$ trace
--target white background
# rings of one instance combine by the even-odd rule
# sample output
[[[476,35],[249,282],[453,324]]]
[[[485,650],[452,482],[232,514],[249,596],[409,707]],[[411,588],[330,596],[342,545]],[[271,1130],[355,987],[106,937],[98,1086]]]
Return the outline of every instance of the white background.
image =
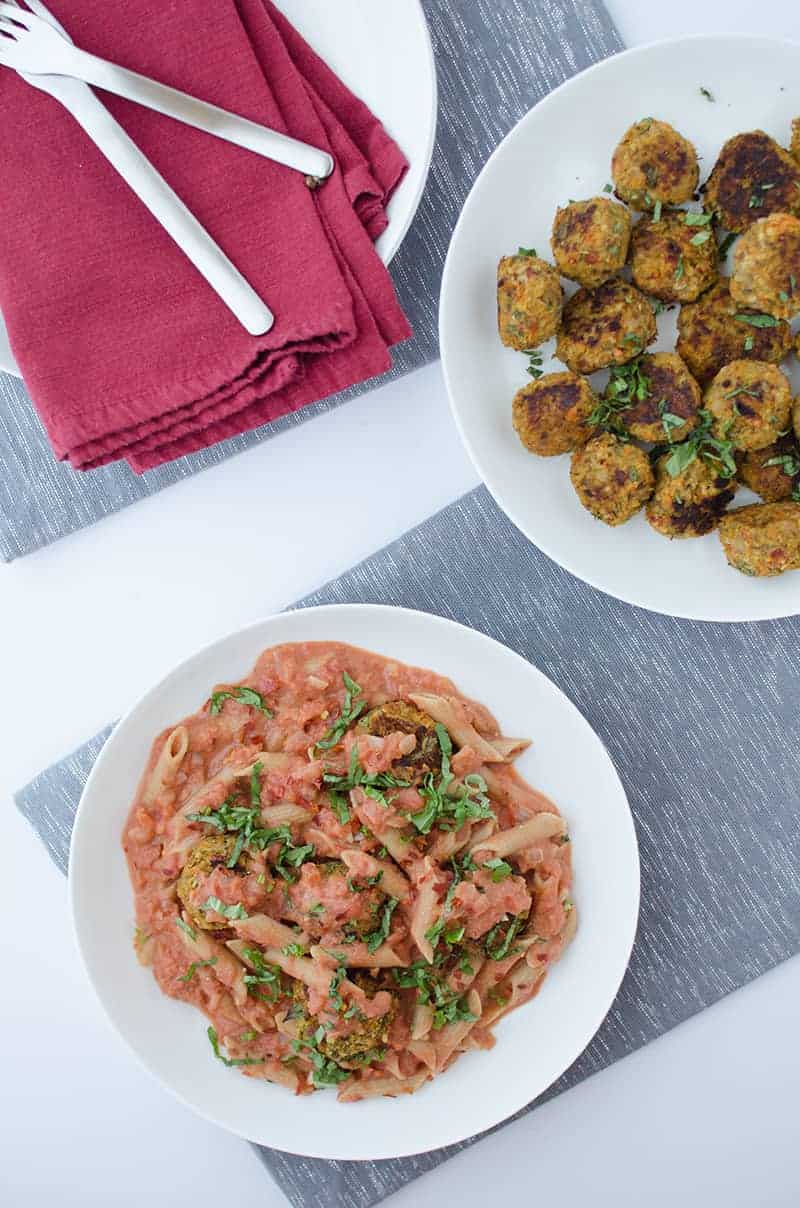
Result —
[[[0,1203],[16,1206],[169,1204],[175,1208],[256,1202],[263,1208],[286,1203],[246,1144],[196,1119],[155,1084],[111,1032],[77,964],[66,909],[66,884],[10,801],[13,790],[121,712],[167,669],[206,641],[282,606],[335,575],[475,485],[476,477],[457,441],[436,365],[251,451],[26,559],[0,569],[0,732],[5,737],[0,770],[3,925],[0,929],[0,1032],[4,1057],[0,1077]],[[391,1201],[394,1206],[483,1205],[501,1189],[505,1201],[674,1208],[674,1204],[769,1208],[800,1203],[798,1126],[800,959],[795,959],[634,1055],[428,1175]],[[800,38],[800,15],[795,0],[676,0],[660,5],[634,0],[607,0],[627,45],[681,33],[748,30]]]

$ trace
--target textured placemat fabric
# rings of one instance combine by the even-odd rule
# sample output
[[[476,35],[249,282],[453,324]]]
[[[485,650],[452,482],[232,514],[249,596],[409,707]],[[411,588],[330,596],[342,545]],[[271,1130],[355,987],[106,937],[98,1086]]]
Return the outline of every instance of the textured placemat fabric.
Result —
[[[537,665],[572,698],[605,742],[626,787],[637,825],[642,861],[642,909],[632,961],[615,1005],[593,1042],[544,1098],[555,1095],[638,1048],[800,949],[800,732],[796,664],[800,619],[732,626],[683,622],[630,607],[580,583],[532,546],[507,521],[480,487],[297,605],[355,602],[399,604],[448,616],[490,634]],[[464,1147],[456,1146],[406,1159],[365,1163],[310,1160],[259,1147],[258,1153],[292,1203],[301,1208],[367,1208]],[[76,801],[106,732],[20,792],[17,801],[63,871]]]
[[[600,0],[423,0],[434,46],[439,84],[439,108],[437,138],[429,181],[414,222],[390,268],[401,304],[415,331],[414,339],[394,350],[394,367],[388,374],[321,401],[263,427],[138,477],[121,463],[80,475],[55,459],[21,381],[0,373],[0,558],[5,562],[34,550],[336,406],[386,380],[401,376],[438,357],[437,320],[439,281],[452,229],[467,193],[485,159],[510,128],[539,99],[571,75],[621,49],[620,39]]]

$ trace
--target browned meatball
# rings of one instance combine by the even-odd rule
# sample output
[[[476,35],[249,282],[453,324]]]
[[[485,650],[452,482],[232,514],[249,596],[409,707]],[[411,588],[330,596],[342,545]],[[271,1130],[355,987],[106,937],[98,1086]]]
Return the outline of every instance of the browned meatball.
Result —
[[[738,479],[767,502],[776,502],[791,497],[800,490],[800,449],[793,433],[788,433],[775,442],[761,449],[744,454],[738,462]]]
[[[649,458],[640,448],[609,433],[600,433],[573,454],[570,473],[571,481],[582,505],[598,519],[610,526],[616,526],[626,522],[643,507],[651,495],[654,487],[654,477]]]
[[[724,517],[719,526],[719,535],[727,561],[732,567],[750,576],[771,577],[787,571],[800,569],[800,503],[792,501],[756,504],[733,510]]]
[[[800,162],[800,117],[792,120],[790,152],[795,159]]]
[[[359,728],[374,736],[384,737],[395,732],[414,734],[417,746],[407,755],[400,757],[393,766],[397,768],[408,768],[417,773],[426,773],[441,769],[442,754],[434,719],[428,714],[403,700],[387,702],[369,711],[358,723]]]
[[[656,336],[656,323],[653,311],[646,297],[625,281],[615,278],[592,290],[580,288],[566,304],[556,347],[556,355],[575,373],[589,374],[611,365],[624,363],[652,343]]]
[[[696,151],[692,144],[667,123],[648,117],[635,123],[628,129],[613,153],[612,162],[612,175],[617,196],[637,210],[651,210],[658,201],[665,205],[675,205],[690,199],[697,188],[699,173]]]
[[[498,266],[497,283],[498,328],[502,344],[520,351],[534,348],[556,334],[561,319],[563,294],[558,274],[552,266],[531,252],[501,258]]]
[[[713,431],[716,438],[730,441],[736,449],[745,451],[756,450],[775,442],[790,425],[792,401],[789,381],[779,368],[766,362],[735,360],[719,371],[705,392],[704,403],[713,420]]]
[[[528,450],[541,456],[552,456],[571,451],[584,443],[594,432],[587,422],[598,401],[588,381],[570,372],[549,373],[520,389],[515,396],[512,405],[513,425],[522,443]]]
[[[731,297],[739,304],[787,320],[800,312],[800,218],[784,213],[776,213],[758,221],[749,228],[738,241],[733,256],[733,270],[730,282]]]
[[[551,245],[556,265],[561,274],[587,287],[596,287],[611,277],[624,266],[627,258],[631,227],[630,215],[624,207],[606,198],[597,197],[584,201],[575,201],[557,211],[552,230]]]
[[[628,433],[637,439],[658,443],[666,441],[675,442],[683,440],[695,426],[702,399],[700,388],[677,353],[658,352],[645,355],[633,362],[613,369],[605,394],[605,398]]]
[[[704,189],[704,205],[707,211],[716,212],[722,225],[732,232],[743,232],[755,222],[771,213],[784,212],[800,215],[800,167],[795,159],[763,130],[735,135],[724,144]]]
[[[655,216],[643,215],[633,229],[631,248],[631,265],[633,281],[643,292],[666,302],[693,301],[718,279],[718,249],[711,225],[689,225],[686,221],[686,211],[664,211],[655,221]]]
[[[739,306],[730,296],[728,278],[721,279],[695,302],[683,305],[679,313],[677,350],[696,379],[704,386],[725,365],[736,359],[750,359],[778,363],[787,355],[791,347],[791,331],[787,322],[760,315]]]
[[[800,395],[798,395],[792,406],[792,423],[795,435],[800,443]],[[800,336],[798,339],[798,354],[800,357]]]
[[[671,453],[661,455],[657,462],[655,491],[646,509],[646,519],[655,530],[670,539],[702,536],[714,529],[735,493],[736,485],[732,480],[721,476],[717,468],[701,456],[697,456],[680,472],[673,475],[669,469]]]

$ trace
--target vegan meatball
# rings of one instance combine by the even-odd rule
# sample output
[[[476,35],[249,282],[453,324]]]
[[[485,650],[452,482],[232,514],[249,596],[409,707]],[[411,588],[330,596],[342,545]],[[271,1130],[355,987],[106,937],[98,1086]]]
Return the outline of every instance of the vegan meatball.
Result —
[[[731,479],[721,476],[718,469],[699,455],[675,475],[670,472],[669,466],[673,453],[666,453],[659,458],[656,465],[656,477],[654,493],[646,508],[646,519],[655,530],[670,539],[702,536],[714,529],[734,496],[736,485]]]
[[[593,433],[588,420],[598,401],[588,382],[573,372],[549,373],[519,390],[515,396],[512,405],[513,425],[522,443],[528,450],[541,456],[552,456],[571,451],[586,442]]]
[[[704,206],[707,211],[716,213],[722,225],[732,232],[741,233],[754,223],[772,213],[782,212],[800,215],[800,164],[764,131],[756,131],[738,134],[727,141],[722,148],[704,189]]]
[[[740,306],[752,308],[782,319],[790,319],[800,311],[800,218],[784,213],[776,213],[759,220],[748,229],[737,243],[733,256],[733,270],[730,282],[731,296]]]
[[[656,339],[656,322],[652,308],[646,297],[633,286],[621,279],[615,278],[594,289],[580,288],[566,304],[556,346],[556,355],[575,373],[589,374],[611,365],[625,363]]]
[[[519,254],[502,258],[498,264],[497,285],[498,328],[502,344],[522,352],[536,347],[555,335],[561,319],[563,294],[558,272],[549,264],[538,258],[534,252],[521,250]]]
[[[798,395],[792,406],[792,424],[796,438],[800,443],[800,395]],[[800,356],[800,336],[798,342],[798,356]]]
[[[394,768],[408,767],[421,774],[441,770],[442,753],[434,719],[413,705],[400,700],[388,702],[373,709],[358,722],[359,728],[374,736],[383,737],[395,732],[415,734],[416,746],[413,751],[397,760]]]
[[[562,275],[590,288],[598,286],[611,277],[624,266],[627,258],[631,227],[630,215],[624,207],[606,198],[597,197],[584,201],[575,201],[557,211],[552,230],[551,244],[556,266]]]
[[[793,433],[787,433],[776,442],[756,451],[750,451],[740,459],[738,467],[738,479],[767,502],[771,503],[792,497],[800,488],[800,449]]]
[[[631,265],[633,281],[643,292],[666,302],[693,301],[718,279],[718,246],[709,222],[696,224],[697,215],[682,211],[664,211],[656,221],[655,216],[643,215],[633,228],[631,247]],[[695,225],[690,225],[687,219],[695,219]]]
[[[604,431],[573,454],[570,472],[571,481],[581,503],[595,517],[611,527],[624,523],[643,507],[653,492],[654,478],[648,456],[638,447]]]
[[[778,440],[779,436],[790,426],[792,402],[790,384],[785,375],[775,366],[765,362],[736,360],[719,371],[705,393],[704,405],[712,417],[712,428],[716,438],[730,441],[735,448],[745,451],[761,449]]]
[[[191,920],[192,925],[202,930],[215,931],[226,931],[230,925],[224,920],[218,922],[210,921],[201,906],[195,900],[199,884],[202,878],[218,867],[226,867],[228,860],[232,857],[236,843],[236,835],[221,834],[200,839],[190,851],[177,882],[176,893]],[[230,876],[242,875],[241,857],[235,868],[230,870]]]
[[[683,440],[695,426],[702,399],[700,388],[683,361],[676,353],[658,352],[640,357],[635,361],[612,370],[605,396],[628,433],[635,438],[656,443],[665,441],[676,442]]]
[[[777,363],[787,355],[791,347],[791,333],[788,323],[740,307],[730,295],[728,279],[723,277],[695,302],[682,306],[679,314],[677,351],[686,363],[694,377],[703,385],[707,384],[721,368],[733,360],[748,359]]]
[[[800,117],[792,120],[791,135],[790,152],[795,159],[800,163]]]
[[[617,197],[638,210],[652,210],[658,201],[664,205],[675,205],[690,199],[697,188],[699,175],[697,156],[694,146],[667,123],[651,118],[644,118],[630,127],[614,151],[612,159],[612,175]]]
[[[727,561],[731,566],[747,575],[761,577],[774,576],[789,570],[800,570],[800,503],[791,501],[749,505],[729,512],[722,520],[719,527],[719,535]]]

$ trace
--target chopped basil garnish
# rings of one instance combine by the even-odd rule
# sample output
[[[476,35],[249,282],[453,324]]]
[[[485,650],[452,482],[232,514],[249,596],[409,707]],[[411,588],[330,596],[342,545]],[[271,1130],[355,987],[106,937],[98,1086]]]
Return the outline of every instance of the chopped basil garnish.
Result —
[[[780,320],[772,316],[764,314],[756,314],[752,315],[744,314],[735,314],[734,317],[736,321],[758,328],[771,328],[779,325]]]
[[[241,686],[231,690],[222,690],[212,694],[210,699],[209,714],[214,715],[219,714],[225,700],[232,699],[256,709],[263,713],[268,718],[273,718],[273,713],[265,704],[262,695],[250,688]]]
[[[196,931],[179,916],[177,916],[175,920],[176,924],[192,941],[196,941],[197,939]]]
[[[315,750],[320,751],[330,750],[339,744],[346,731],[358,718],[366,707],[366,700],[360,696],[361,690],[345,670],[343,677],[345,692],[341,713],[337,720],[315,744]]]
[[[246,1057],[244,1058],[232,1059],[225,1056],[221,1053],[218,1037],[216,1031],[213,1026],[209,1026],[207,1030],[207,1035],[215,1056],[219,1060],[228,1067],[234,1067],[255,1065],[264,1063],[264,1059],[250,1058]]]
[[[499,961],[512,954],[512,942],[517,933],[521,930],[525,923],[525,919],[516,916],[506,923],[500,922],[490,929],[484,940],[484,950],[489,959]]]
[[[185,983],[191,981],[195,973],[198,968],[209,967],[215,965],[217,961],[216,956],[205,960],[191,962],[184,974],[177,979]]]
[[[513,871],[511,865],[499,858],[494,858],[484,862],[483,867],[491,872],[491,881],[497,883],[502,881],[512,874]]]
[[[249,917],[241,903],[230,905],[223,902],[217,897],[212,895],[206,901],[200,908],[205,912],[209,911],[213,911],[230,920],[245,920]]]
[[[398,904],[398,899],[389,897],[384,906],[378,928],[364,937],[369,952],[372,953],[383,944],[390,934],[392,916]]]
[[[273,1004],[282,994],[281,970],[275,966],[266,963],[260,950],[254,947],[244,947],[241,954],[253,968],[243,975],[243,982],[247,987],[250,994]]]

